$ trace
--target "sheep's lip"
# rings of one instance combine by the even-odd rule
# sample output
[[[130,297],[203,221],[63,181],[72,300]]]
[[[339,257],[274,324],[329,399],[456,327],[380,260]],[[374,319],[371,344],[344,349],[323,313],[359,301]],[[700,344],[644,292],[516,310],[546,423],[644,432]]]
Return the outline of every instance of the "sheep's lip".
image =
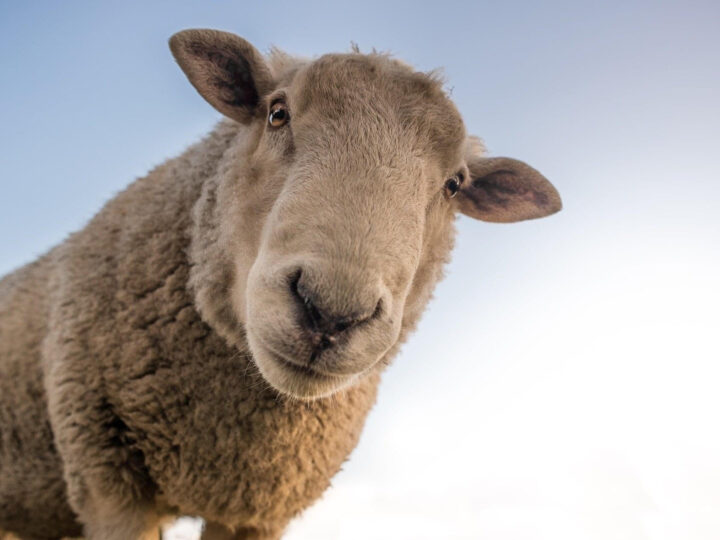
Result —
[[[270,352],[273,359],[284,368],[298,375],[310,378],[324,380],[343,380],[347,375],[339,374],[334,374],[321,371],[310,365],[296,363],[288,359],[275,348],[260,337],[261,344]]]
[[[311,366],[307,365],[300,365],[296,364],[276,355],[275,357],[283,367],[290,370],[296,374],[311,378],[327,380],[338,379],[341,377],[329,374],[319,371]]]

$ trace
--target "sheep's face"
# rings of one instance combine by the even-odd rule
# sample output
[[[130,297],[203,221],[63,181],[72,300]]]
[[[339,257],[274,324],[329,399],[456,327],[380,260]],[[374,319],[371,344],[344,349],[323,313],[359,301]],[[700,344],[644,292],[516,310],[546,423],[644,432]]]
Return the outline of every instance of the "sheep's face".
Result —
[[[234,266],[230,300],[235,317],[243,323],[252,354],[264,378],[279,391],[305,400],[325,396],[344,388],[381,365],[423,310],[452,244],[453,220],[458,211],[489,221],[511,221],[543,216],[560,209],[556,190],[537,172],[516,160],[483,157],[481,146],[466,136],[462,120],[435,80],[383,55],[328,55],[311,62],[289,62],[283,57],[271,68],[251,45],[234,35],[207,30],[181,32],[170,41],[174,54],[196,88],[217,110],[246,125],[234,151],[238,153],[218,192],[228,256]]]

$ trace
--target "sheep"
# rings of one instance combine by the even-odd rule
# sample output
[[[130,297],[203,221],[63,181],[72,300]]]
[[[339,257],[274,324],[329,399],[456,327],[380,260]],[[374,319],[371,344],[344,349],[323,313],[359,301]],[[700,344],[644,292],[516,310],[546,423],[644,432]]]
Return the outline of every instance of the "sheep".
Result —
[[[515,159],[486,156],[480,140],[467,134],[459,113],[444,91],[440,80],[381,53],[328,54],[312,60],[295,58],[276,50],[265,57],[240,36],[213,30],[183,30],[169,39],[173,56],[199,94],[226,117],[202,140],[158,167],[110,200],[84,227],[44,255],[0,280],[0,528],[29,540],[83,535],[91,540],[127,540],[151,536],[165,516],[194,515],[207,520],[203,538],[280,538],[288,522],[321,495],[357,442],[382,373],[416,325],[450,256],[458,213],[489,222],[510,222],[547,216],[562,208],[558,192],[538,171]]]

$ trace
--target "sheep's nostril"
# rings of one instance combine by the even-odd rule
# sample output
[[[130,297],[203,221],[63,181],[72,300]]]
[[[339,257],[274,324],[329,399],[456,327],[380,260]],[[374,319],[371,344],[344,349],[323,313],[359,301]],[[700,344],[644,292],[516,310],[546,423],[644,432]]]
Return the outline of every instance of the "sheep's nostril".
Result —
[[[384,307],[383,300],[381,297],[378,301],[372,314],[367,320],[379,318],[382,314]]]
[[[350,327],[354,325],[355,321],[351,320],[343,320],[336,322],[334,325],[334,330],[338,333],[342,332]]]
[[[312,329],[317,330],[325,318],[313,301],[311,296],[301,282],[302,275],[302,271],[298,270],[291,279],[290,286],[293,295],[299,303],[306,320],[304,321],[306,326],[310,326]]]
[[[290,289],[300,311],[299,317],[302,326],[311,332],[311,340],[315,346],[326,348],[333,346],[337,341],[336,337],[340,334],[361,323],[377,317],[381,311],[381,301],[378,301],[373,312],[365,311],[364,316],[362,311],[339,313],[327,308],[323,302],[318,301],[318,293],[308,286],[301,269],[290,277]]]

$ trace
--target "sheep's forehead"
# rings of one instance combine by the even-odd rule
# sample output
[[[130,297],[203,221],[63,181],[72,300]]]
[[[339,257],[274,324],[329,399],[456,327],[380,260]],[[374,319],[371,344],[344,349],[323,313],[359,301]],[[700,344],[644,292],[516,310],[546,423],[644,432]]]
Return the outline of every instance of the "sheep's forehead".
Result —
[[[306,65],[295,79],[296,101],[295,106],[299,113],[312,110],[320,114],[326,125],[362,130],[384,129],[395,132],[399,138],[410,137],[426,151],[438,155],[443,163],[457,160],[465,139],[465,128],[458,111],[443,91],[441,82],[435,77],[412,70],[409,66],[383,55],[364,55],[355,53],[325,55]]]

